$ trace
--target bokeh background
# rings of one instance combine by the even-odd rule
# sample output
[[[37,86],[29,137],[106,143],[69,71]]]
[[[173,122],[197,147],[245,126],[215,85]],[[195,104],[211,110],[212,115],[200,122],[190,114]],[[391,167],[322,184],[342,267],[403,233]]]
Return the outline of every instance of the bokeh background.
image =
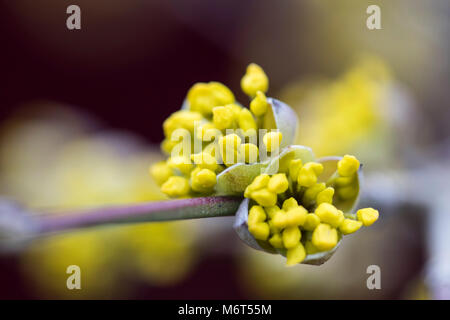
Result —
[[[250,61],[262,65],[270,79],[269,95],[287,102],[297,111],[300,121],[299,144],[311,145],[317,156],[352,153],[363,161],[366,177],[363,203],[380,209],[381,217],[377,224],[349,238],[328,263],[320,267],[308,266],[284,267],[283,258],[247,249],[232,232],[232,218],[98,228],[43,238],[14,253],[0,255],[0,299],[26,298],[33,299],[61,298],[216,299],[250,298],[295,299],[299,298],[408,299],[450,298],[450,257],[448,229],[450,225],[449,199],[450,101],[449,31],[450,3],[445,0],[350,1],[316,0],[231,0],[202,1],[82,0],[5,0],[0,2],[0,195],[20,201],[35,210],[79,208],[165,199],[148,175],[148,165],[161,159],[162,121],[180,107],[187,91],[195,82],[216,80],[228,85],[242,103],[249,104],[238,83]],[[82,30],[70,31],[66,28],[66,8],[73,3],[82,7]],[[66,290],[66,268],[73,263],[82,269],[82,290]],[[366,29],[366,8],[372,4],[380,5],[382,30]],[[381,266],[382,290],[368,290],[366,267],[372,264]]]

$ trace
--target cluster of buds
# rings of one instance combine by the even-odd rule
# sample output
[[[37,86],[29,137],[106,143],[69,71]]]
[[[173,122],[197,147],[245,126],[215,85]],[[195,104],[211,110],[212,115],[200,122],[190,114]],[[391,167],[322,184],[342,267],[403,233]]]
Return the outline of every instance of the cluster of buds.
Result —
[[[378,219],[378,211],[371,208],[361,209],[354,214],[360,191],[361,164],[354,156],[347,155],[342,158],[335,157],[316,159],[309,147],[294,145],[298,128],[296,115],[291,108],[280,101],[266,96],[269,81],[263,70],[255,64],[250,64],[241,82],[242,89],[250,98],[249,109],[236,102],[233,94],[226,86],[217,82],[195,84],[189,91],[180,111],[173,113],[163,124],[165,139],[162,143],[162,150],[169,155],[168,159],[150,167],[150,172],[165,194],[171,197],[191,197],[207,195],[232,195],[244,197],[236,215],[234,227],[240,238],[251,247],[267,252],[280,254],[287,257],[287,265],[301,263],[320,264],[329,259],[339,245],[343,235],[354,233],[363,226],[369,226]]]
[[[272,107],[273,101],[264,94],[268,88],[268,79],[262,68],[255,64],[250,64],[241,82],[242,89],[250,98],[249,109],[236,102],[233,93],[224,85],[218,82],[200,83],[193,85],[189,92],[181,110],[174,113],[163,123],[165,138],[161,145],[162,150],[167,154],[169,158],[150,167],[150,173],[157,183],[161,186],[161,190],[170,197],[182,197],[208,195],[216,192],[217,176],[229,167],[238,164],[251,164],[263,161],[278,153],[282,144],[283,136],[282,131],[277,129],[276,120]]]
[[[273,175],[265,174],[258,175],[245,191],[245,197],[251,199],[251,208],[248,214],[248,229],[255,239],[264,242],[287,256],[287,265],[293,265],[303,262],[308,255],[313,255],[320,252],[326,252],[334,249],[342,235],[347,235],[355,232],[363,226],[369,226],[377,220],[379,212],[371,208],[360,209],[356,215],[346,214],[334,205],[333,198],[338,203],[350,200],[358,194],[357,173],[361,163],[353,156],[347,155],[337,162],[337,173],[326,181],[321,181],[321,176],[324,170],[322,163],[316,162],[310,162],[303,164],[301,159],[293,159],[288,161],[287,172],[277,173]]]

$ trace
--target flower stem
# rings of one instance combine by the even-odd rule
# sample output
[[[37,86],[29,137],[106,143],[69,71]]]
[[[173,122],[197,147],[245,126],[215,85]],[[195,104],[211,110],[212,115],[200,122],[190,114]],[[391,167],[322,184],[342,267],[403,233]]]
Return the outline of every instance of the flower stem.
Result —
[[[242,199],[238,197],[207,197],[203,198],[195,198],[158,202],[154,202],[102,208],[73,212],[69,212],[62,214],[50,214],[40,215],[37,219],[38,229],[40,234],[88,227],[109,224],[120,224],[127,223],[150,222],[204,218],[226,216],[233,216],[236,212]]]

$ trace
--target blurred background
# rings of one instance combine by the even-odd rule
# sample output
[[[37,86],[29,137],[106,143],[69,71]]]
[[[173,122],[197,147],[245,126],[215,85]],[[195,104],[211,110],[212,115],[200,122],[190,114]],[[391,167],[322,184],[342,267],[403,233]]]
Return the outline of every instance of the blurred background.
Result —
[[[312,147],[317,156],[353,154],[363,161],[366,178],[362,204],[380,209],[380,220],[372,227],[347,238],[333,258],[323,266],[285,267],[283,258],[246,248],[232,231],[233,218],[96,228],[43,238],[28,245],[20,252],[0,255],[0,299],[26,298],[37,299],[57,298],[220,299],[296,299],[300,298],[407,299],[450,298],[449,204],[450,154],[450,70],[449,61],[450,3],[445,0],[350,1],[316,0],[231,0],[204,1],[80,0],[1,0],[0,5],[0,195],[19,201],[34,210],[78,208],[166,199],[148,175],[148,166],[163,158],[158,145],[163,139],[162,121],[179,108],[189,88],[198,81],[219,81],[231,88],[240,102],[249,105],[238,84],[250,61],[262,65],[270,80],[269,95],[289,103],[300,116],[299,143]],[[66,290],[67,265],[78,264],[82,271],[82,290]],[[66,29],[66,8],[73,3],[81,7],[81,30]],[[380,265],[382,290],[368,290],[366,268],[373,264]],[[368,30],[366,7],[376,3],[381,9],[381,30]]]

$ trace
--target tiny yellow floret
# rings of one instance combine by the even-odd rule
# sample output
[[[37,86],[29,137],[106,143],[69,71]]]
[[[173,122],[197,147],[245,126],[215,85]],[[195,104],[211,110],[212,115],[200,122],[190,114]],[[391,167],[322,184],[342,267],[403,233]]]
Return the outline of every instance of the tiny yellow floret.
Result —
[[[261,222],[264,222],[266,219],[266,214],[264,210],[261,206],[257,205],[253,205],[249,212],[248,219],[248,224],[251,225]]]
[[[295,208],[299,206],[297,200],[293,197],[291,197],[287,199],[283,202],[282,208],[283,210],[288,211],[291,209]]]
[[[275,248],[279,248],[279,249],[283,248],[283,242],[282,237],[279,233],[275,233],[269,240],[269,243]]]
[[[305,258],[306,256],[306,252],[304,247],[302,243],[298,243],[295,247],[292,248],[287,250],[286,257],[287,258],[286,263],[287,266],[292,266],[302,262]]]
[[[218,82],[211,82],[209,83],[198,83],[193,86],[189,91],[187,95],[187,101],[188,101],[190,110],[199,112],[206,116],[210,116],[214,107],[219,106],[223,106],[234,102],[234,96],[232,92],[224,85]]]
[[[306,230],[309,231],[313,231],[320,223],[320,219],[316,214],[310,213],[308,214],[307,215],[305,221],[302,227]]]
[[[330,250],[335,247],[338,241],[338,237],[337,230],[329,225],[324,223],[322,223],[317,226],[313,232],[312,237],[312,242],[315,247],[320,251],[326,251]]]
[[[279,210],[281,211],[276,212],[271,221],[274,227],[280,229],[285,228],[287,225],[287,221],[288,217],[286,212],[283,210]]]
[[[169,179],[169,177],[173,175],[172,169],[169,167],[165,161],[162,161],[157,163],[150,166],[149,171],[150,174],[157,184],[161,186],[161,185]]]
[[[289,178],[293,181],[297,181],[299,172],[302,166],[302,160],[300,159],[294,159],[290,161],[289,168]]]
[[[251,198],[257,202],[259,204],[265,207],[273,206],[276,205],[277,200],[277,196],[276,193],[270,192],[267,188],[265,188],[251,192]]]
[[[268,223],[262,222],[261,222],[249,227],[249,230],[251,234],[255,237],[255,239],[264,241],[267,240],[270,234],[270,229]]]
[[[340,232],[345,235],[353,233],[357,231],[363,224],[361,221],[357,221],[352,219],[344,219],[344,220],[339,227]]]
[[[241,143],[241,139],[238,135],[233,133],[234,134],[229,134],[220,138],[219,141],[219,145],[222,158],[223,162],[226,166],[230,166],[237,163],[239,159],[238,158],[238,147],[239,147]]]
[[[258,176],[257,176],[250,185],[247,186],[244,193],[244,197],[249,198],[251,197],[251,193],[254,191],[259,190],[267,186],[270,180],[270,176],[267,174],[262,174]]]
[[[339,210],[335,207],[332,205],[328,203],[322,203],[316,208],[315,213],[320,219],[322,222],[327,223],[332,226],[336,228],[342,223],[345,217],[344,216],[343,212]]]
[[[190,188],[188,179],[178,176],[171,176],[161,187],[162,192],[166,194],[171,197],[179,197],[186,196],[189,192]]]
[[[345,200],[351,199],[357,196],[359,190],[357,186],[358,185],[348,185],[350,186],[342,187],[338,187],[336,190],[337,196],[342,199]]]
[[[282,139],[282,133],[278,131],[273,131],[266,133],[263,138],[264,145],[266,146],[267,151],[272,152],[273,152],[279,149]]]
[[[265,210],[270,219],[272,219],[277,212],[281,210],[276,204],[275,206],[267,207],[266,206]]]
[[[241,160],[246,163],[254,163],[258,161],[258,157],[259,153],[258,148],[255,144],[250,143],[240,144],[240,149],[239,153],[241,157]]]
[[[297,181],[299,186],[306,187],[310,187],[314,186],[317,182],[318,177],[323,171],[323,165],[319,163],[309,162],[302,167],[301,168],[298,174],[298,178]]]
[[[239,111],[238,119],[238,123],[239,127],[240,128],[245,132],[249,133],[250,130],[254,130],[254,134],[256,134],[256,130],[258,129],[256,122],[252,114],[249,109],[243,108]]]
[[[232,128],[234,120],[234,114],[233,110],[229,107],[225,106],[217,106],[212,109],[213,117],[213,123],[215,127],[221,130],[229,128]]]
[[[282,238],[284,247],[288,249],[294,247],[298,244],[301,239],[301,233],[298,227],[289,227],[285,229],[284,229],[282,233]]]
[[[338,163],[337,167],[339,175],[343,177],[349,177],[355,174],[359,168],[360,167],[360,163],[357,159],[356,157],[349,155],[345,155]]]
[[[186,157],[180,156],[175,156],[177,157],[173,157],[169,158],[167,162],[170,168],[175,169],[186,175],[190,173],[194,167],[190,159]]]
[[[214,187],[216,184],[216,174],[212,171],[208,169],[206,169],[196,168],[200,170],[194,173],[195,169],[192,173],[191,176],[191,185],[193,190],[199,192],[209,192],[213,191]]]
[[[306,206],[310,206],[311,204],[315,202],[316,198],[320,192],[325,190],[326,186],[325,183],[316,183],[316,184],[310,187],[309,187],[304,191],[302,199],[302,203]]]
[[[301,226],[305,223],[308,212],[304,207],[300,206],[293,208],[286,212],[286,222],[285,222],[287,226]]]
[[[250,105],[250,109],[253,114],[258,117],[263,116],[267,111],[269,107],[269,105],[267,101],[267,99],[264,93],[260,91],[256,91],[256,97],[251,101]]]
[[[212,171],[216,171],[216,170],[218,166],[216,159],[216,158],[206,152],[202,152],[200,153],[191,155],[192,160],[198,167],[211,170]]]
[[[252,63],[246,68],[246,73],[241,80],[241,87],[244,93],[251,97],[255,96],[257,91],[267,92],[269,83],[267,76],[261,67],[256,64]]]
[[[357,216],[358,220],[362,222],[365,227],[372,225],[378,218],[379,216],[379,211],[372,208],[365,208],[357,211]]]
[[[334,192],[334,188],[330,187],[327,187],[327,188],[317,194],[316,200],[316,204],[319,205],[322,203],[327,203],[332,204]]]
[[[269,181],[268,186],[269,191],[279,194],[284,192],[288,189],[289,185],[286,175],[283,173],[279,173],[272,176]]]

